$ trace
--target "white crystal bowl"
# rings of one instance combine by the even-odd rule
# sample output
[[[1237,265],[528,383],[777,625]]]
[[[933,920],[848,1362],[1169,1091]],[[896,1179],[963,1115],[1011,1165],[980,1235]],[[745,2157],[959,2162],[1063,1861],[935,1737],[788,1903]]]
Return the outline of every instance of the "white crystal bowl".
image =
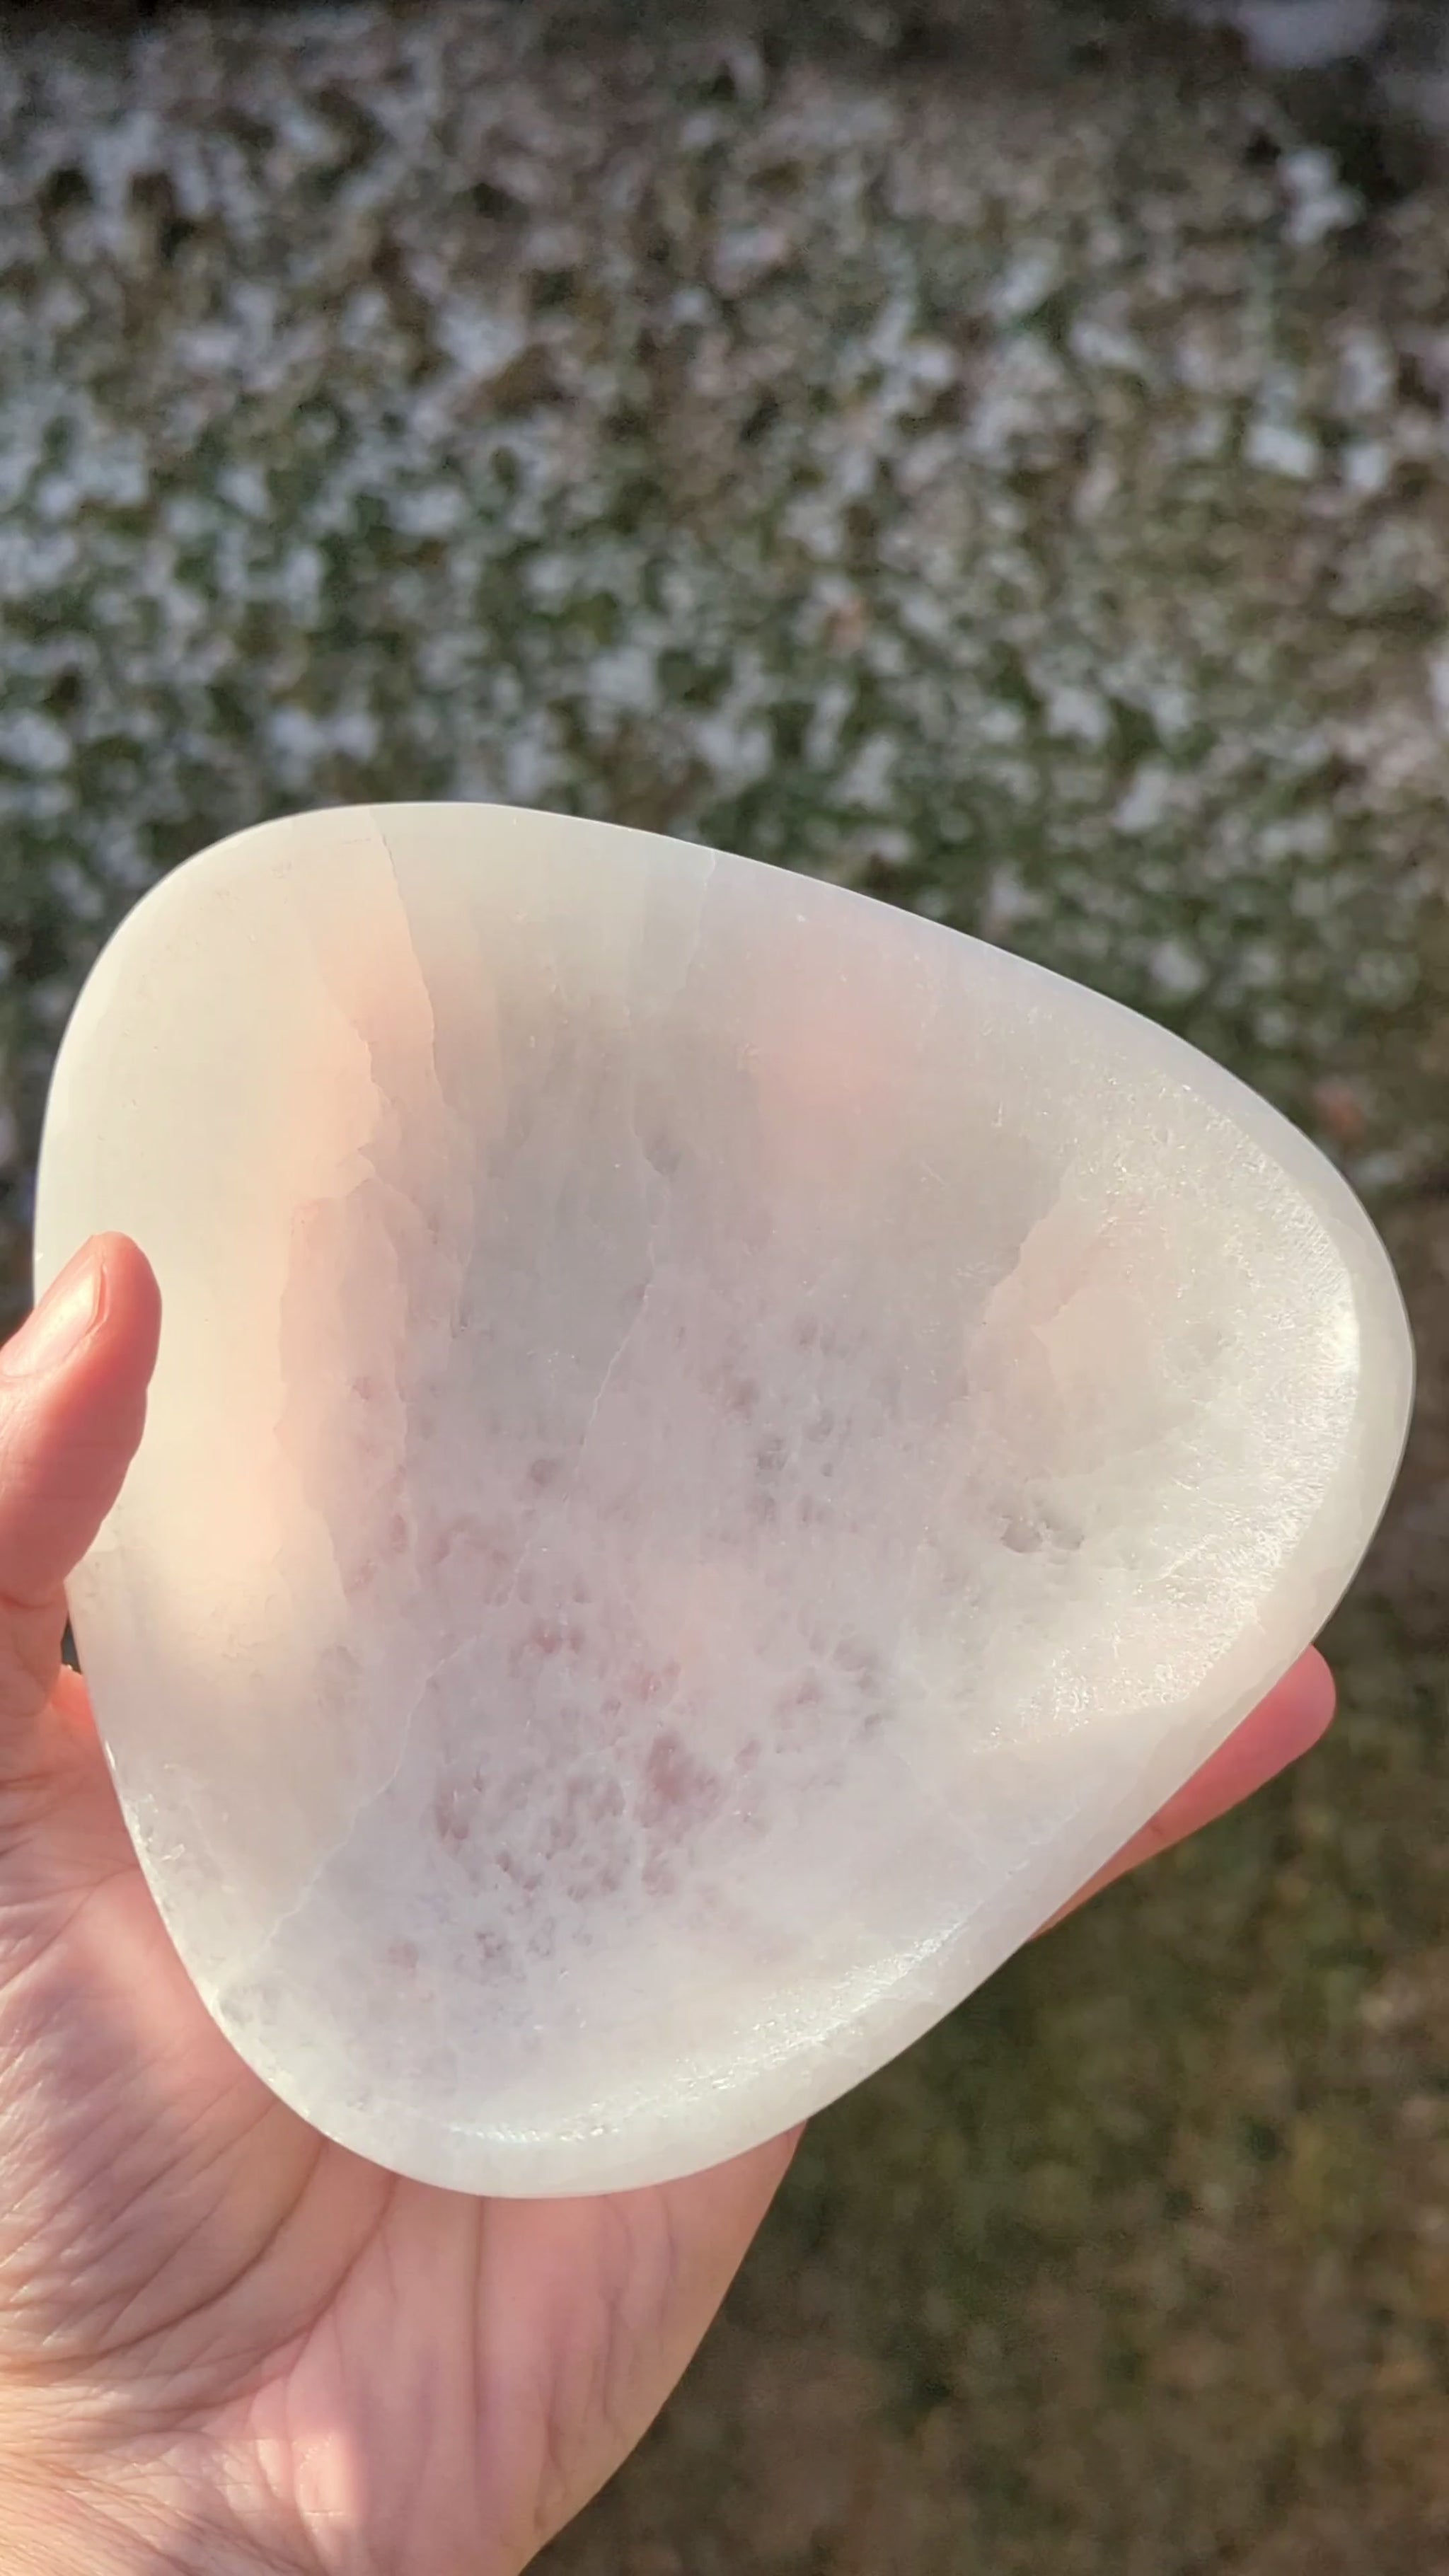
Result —
[[[74,1627],[130,1830],[168,1926],[209,2008],[250,2064],[318,2127],[393,2168],[454,2187],[533,2195],[644,2184],[719,2160],[817,2109],[925,2031],[1052,1913],[1209,1754],[1313,1636],[1359,1559],[1392,1486],[1413,1374],[1400,1296],[1370,1221],[1321,1154],[1241,1083],[1149,1022],[1015,957],[832,886],[641,833],[497,807],[416,805],[323,813],[247,831],[173,873],[123,923],[82,992],[55,1073],[40,1169],[37,1286],[95,1229],[121,1229],[150,1256],[164,1297],[161,1352],[140,1456],[70,1595]]]

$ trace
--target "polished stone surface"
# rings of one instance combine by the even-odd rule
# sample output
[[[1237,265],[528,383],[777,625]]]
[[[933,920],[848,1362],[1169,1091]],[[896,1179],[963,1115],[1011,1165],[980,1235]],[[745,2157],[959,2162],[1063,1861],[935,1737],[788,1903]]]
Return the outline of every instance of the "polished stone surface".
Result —
[[[1206,1755],[1319,1626],[1357,1562],[1393,1480],[1412,1368],[1399,1297],[1368,1219],[1318,1152],[1227,1074],[1147,1022],[1011,956],[835,887],[653,837],[496,807],[335,810],[246,833],[171,876],[132,913],[92,974],[60,1054],[41,1164],[38,1284],[97,1226],[134,1234],[158,1270],[166,1324],[145,1442],[123,1497],[72,1589],[73,1620],[130,1825],[174,1935],[208,2003],[251,2063],[322,2128],[398,2169],[474,2189],[563,2192],[640,2183],[716,2160],[823,2104],[926,2028],[1044,1920]]]

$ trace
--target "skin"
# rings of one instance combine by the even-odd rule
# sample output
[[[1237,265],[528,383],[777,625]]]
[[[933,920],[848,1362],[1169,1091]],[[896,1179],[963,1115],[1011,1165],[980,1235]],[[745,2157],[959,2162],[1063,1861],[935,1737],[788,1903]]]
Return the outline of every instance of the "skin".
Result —
[[[123,1236],[97,1237],[0,1356],[0,2521],[8,2576],[231,2576],[231,2570],[326,2571],[326,2576],[511,2576],[588,2500],[643,2434],[696,2347],[790,2163],[794,2136],[675,2185],[608,2198],[491,2204],[399,2181],[321,2139],[247,2072],[193,1994],[140,1877],[93,1729],[84,1682],[61,1664],[65,1580],[115,1498],[140,1437],[160,1327],[159,1295],[144,1256]],[[1312,1745],[1330,1721],[1333,1691],[1325,1665],[1311,1652],[1091,1890],[1219,1815]]]

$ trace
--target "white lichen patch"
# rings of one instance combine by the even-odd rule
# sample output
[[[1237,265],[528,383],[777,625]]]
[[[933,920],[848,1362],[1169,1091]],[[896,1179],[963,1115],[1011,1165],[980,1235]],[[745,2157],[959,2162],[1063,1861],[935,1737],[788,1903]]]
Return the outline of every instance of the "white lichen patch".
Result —
[[[0,68],[0,929],[21,960],[0,1042],[27,1141],[57,1022],[101,931],[151,875],[222,831],[283,809],[375,795],[502,796],[657,826],[861,883],[998,936],[1170,1017],[1306,1113],[1316,1074],[1377,1051],[1388,1003],[1427,973],[1449,760],[1437,659],[1449,580],[1449,301],[1442,204],[1411,199],[1365,244],[1362,213],[1321,151],[1258,166],[1258,111],[1130,60],[1055,88],[894,70],[794,37],[774,52],[681,25],[643,40],[484,0],[419,10],[174,22],[131,33],[11,32]],[[1406,1097],[1385,1110],[1437,1151],[1435,1120]]]

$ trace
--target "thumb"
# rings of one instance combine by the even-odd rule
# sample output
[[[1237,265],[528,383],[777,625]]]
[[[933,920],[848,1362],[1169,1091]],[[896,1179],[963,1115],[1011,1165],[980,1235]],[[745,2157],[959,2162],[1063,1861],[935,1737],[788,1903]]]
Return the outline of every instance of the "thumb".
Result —
[[[65,1621],[64,1584],[117,1497],[143,1428],[147,1387],[159,1346],[160,1300],[153,1274],[139,1249],[124,1236],[104,1233],[83,1244],[14,1338],[0,1350],[0,1762],[13,1731],[26,1728],[49,1699],[58,1675]]]

